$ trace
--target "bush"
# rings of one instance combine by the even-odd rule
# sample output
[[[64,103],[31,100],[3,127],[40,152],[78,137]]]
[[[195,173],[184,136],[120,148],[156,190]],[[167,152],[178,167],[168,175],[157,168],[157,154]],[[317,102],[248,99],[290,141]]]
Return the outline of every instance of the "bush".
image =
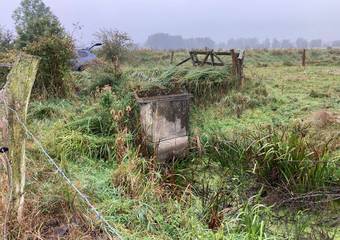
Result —
[[[34,88],[35,94],[45,97],[65,97],[69,92],[70,88],[70,84],[66,78],[69,73],[70,69],[70,61],[72,58],[74,53],[73,49],[74,49],[73,43],[71,39],[67,37],[63,38],[56,36],[41,37],[39,40],[28,45],[25,49],[27,53],[41,57],[41,60],[36,81],[35,80]]]
[[[103,57],[107,60],[111,61],[115,61],[115,57],[121,60],[126,56],[124,56],[132,45],[132,41],[130,37],[129,37],[127,33],[118,31],[119,30],[105,30],[105,29],[96,33],[97,39],[102,42],[103,46],[98,50],[98,54]]]

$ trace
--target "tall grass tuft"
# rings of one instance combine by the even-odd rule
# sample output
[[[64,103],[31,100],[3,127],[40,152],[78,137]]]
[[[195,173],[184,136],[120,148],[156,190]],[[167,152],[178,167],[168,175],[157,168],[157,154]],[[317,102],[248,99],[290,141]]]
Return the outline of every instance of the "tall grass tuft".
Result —
[[[251,158],[254,164],[254,172],[259,179],[270,186],[283,188],[295,192],[307,192],[331,185],[333,183],[336,169],[335,159],[329,156],[328,142],[318,148],[308,141],[304,131],[300,129],[296,128],[294,129],[283,129],[285,130],[270,129],[269,134],[259,138],[250,146]]]

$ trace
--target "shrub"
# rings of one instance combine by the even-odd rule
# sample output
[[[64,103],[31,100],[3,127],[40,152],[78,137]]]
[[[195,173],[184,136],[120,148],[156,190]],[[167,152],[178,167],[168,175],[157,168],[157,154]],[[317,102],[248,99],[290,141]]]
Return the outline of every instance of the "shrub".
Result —
[[[120,60],[124,59],[125,55],[130,47],[132,46],[132,41],[130,37],[129,37],[127,33],[118,31],[119,30],[109,30],[103,29],[96,33],[97,38],[103,45],[98,51],[99,56],[103,56],[106,60],[113,61],[117,58]]]
[[[74,50],[73,52],[74,47],[71,39],[67,37],[63,38],[56,36],[47,36],[39,39],[39,40],[28,45],[25,49],[27,53],[41,57],[41,60],[36,81],[35,80],[34,89],[36,94],[45,97],[62,97],[66,96],[69,92],[71,84],[67,80],[67,76],[70,70],[70,61],[73,56]]]

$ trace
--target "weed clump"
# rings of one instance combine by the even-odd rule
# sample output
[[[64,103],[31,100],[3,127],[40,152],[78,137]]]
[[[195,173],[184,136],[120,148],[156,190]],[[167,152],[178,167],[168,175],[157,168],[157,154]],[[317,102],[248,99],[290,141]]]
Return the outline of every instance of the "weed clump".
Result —
[[[138,79],[134,79],[134,83],[129,86],[133,91],[137,91],[139,96],[151,96],[163,94],[171,94],[186,91],[192,94],[194,98],[199,101],[201,99],[207,100],[211,99],[213,100],[219,98],[220,94],[229,90],[234,86],[235,82],[230,70],[227,68],[219,69],[207,67],[208,68],[186,68],[172,67],[163,71],[158,70],[145,72],[132,75]],[[135,81],[139,79],[139,81]]]
[[[68,120],[67,124],[58,124],[56,127],[56,141],[57,151],[61,158],[67,160],[88,158],[93,159],[97,159],[110,160],[115,159],[121,161],[122,157],[122,149],[127,143],[131,141],[133,135],[138,129],[136,124],[135,107],[131,96],[127,95],[124,97],[119,98],[109,90],[101,94],[98,103],[79,114]]]
[[[119,188],[123,193],[131,198],[136,198],[142,195],[142,193],[146,186],[145,173],[145,169],[146,164],[142,159],[138,157],[138,152],[133,152],[125,152],[124,155],[125,160],[122,160],[117,169],[114,170],[112,176],[112,182],[113,186]]]
[[[295,193],[304,193],[318,190],[326,188],[338,181],[336,171],[336,163],[340,158],[331,156],[329,148],[331,140],[324,144],[316,146],[308,136],[308,128],[301,125],[297,125],[292,127],[278,127],[278,129],[268,128],[267,130],[244,134],[238,134],[238,138],[232,138],[218,135],[212,136],[203,139],[202,144],[204,148],[205,155],[214,161],[219,163],[221,167],[233,169],[237,168],[251,171],[257,178],[259,182],[270,188],[275,188]]]
[[[335,159],[329,158],[328,143],[318,148],[313,147],[309,142],[305,134],[301,129],[296,128],[289,131],[288,129],[281,131],[271,129],[268,135],[260,137],[251,145],[250,150],[254,165],[254,171],[257,177],[266,184],[273,187],[279,187],[293,192],[302,193],[323,188],[330,185],[334,182],[334,178],[336,169]]]

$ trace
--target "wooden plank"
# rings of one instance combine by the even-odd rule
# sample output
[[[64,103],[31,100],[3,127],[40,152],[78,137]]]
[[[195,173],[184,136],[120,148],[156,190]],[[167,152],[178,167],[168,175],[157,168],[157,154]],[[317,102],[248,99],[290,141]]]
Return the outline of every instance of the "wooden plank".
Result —
[[[183,64],[191,59],[192,59],[191,56],[187,58],[182,61],[175,66],[179,66]]]
[[[213,51],[210,53],[210,55],[212,66],[215,66],[214,56]]]
[[[218,52],[213,52],[217,55],[223,55],[228,56],[226,55],[231,55],[231,52],[229,51],[220,52],[222,51]]]
[[[215,51],[213,52],[217,55],[231,55],[231,52],[229,51]],[[207,55],[205,54],[212,52],[210,51],[205,51],[201,50],[203,51],[190,51],[190,53],[198,54],[203,55]]]
[[[190,56],[192,61],[193,66],[196,66],[197,64],[195,58],[195,54],[191,53],[190,52]]]
[[[203,64],[199,64],[202,66],[206,63],[208,58],[209,58],[210,54],[210,52],[207,52],[207,53],[202,63]]]
[[[215,51],[214,53],[213,53],[215,58],[219,61],[220,61],[220,63],[224,65],[224,63],[220,57],[216,55]]]
[[[214,66],[225,66],[225,64],[216,62],[215,61]],[[204,61],[198,61],[198,65],[201,66],[202,66],[203,62]],[[208,61],[204,63],[206,64],[204,65],[212,65],[212,63]]]
[[[193,54],[193,57],[196,65],[194,66],[197,66],[199,61],[197,54]]]

